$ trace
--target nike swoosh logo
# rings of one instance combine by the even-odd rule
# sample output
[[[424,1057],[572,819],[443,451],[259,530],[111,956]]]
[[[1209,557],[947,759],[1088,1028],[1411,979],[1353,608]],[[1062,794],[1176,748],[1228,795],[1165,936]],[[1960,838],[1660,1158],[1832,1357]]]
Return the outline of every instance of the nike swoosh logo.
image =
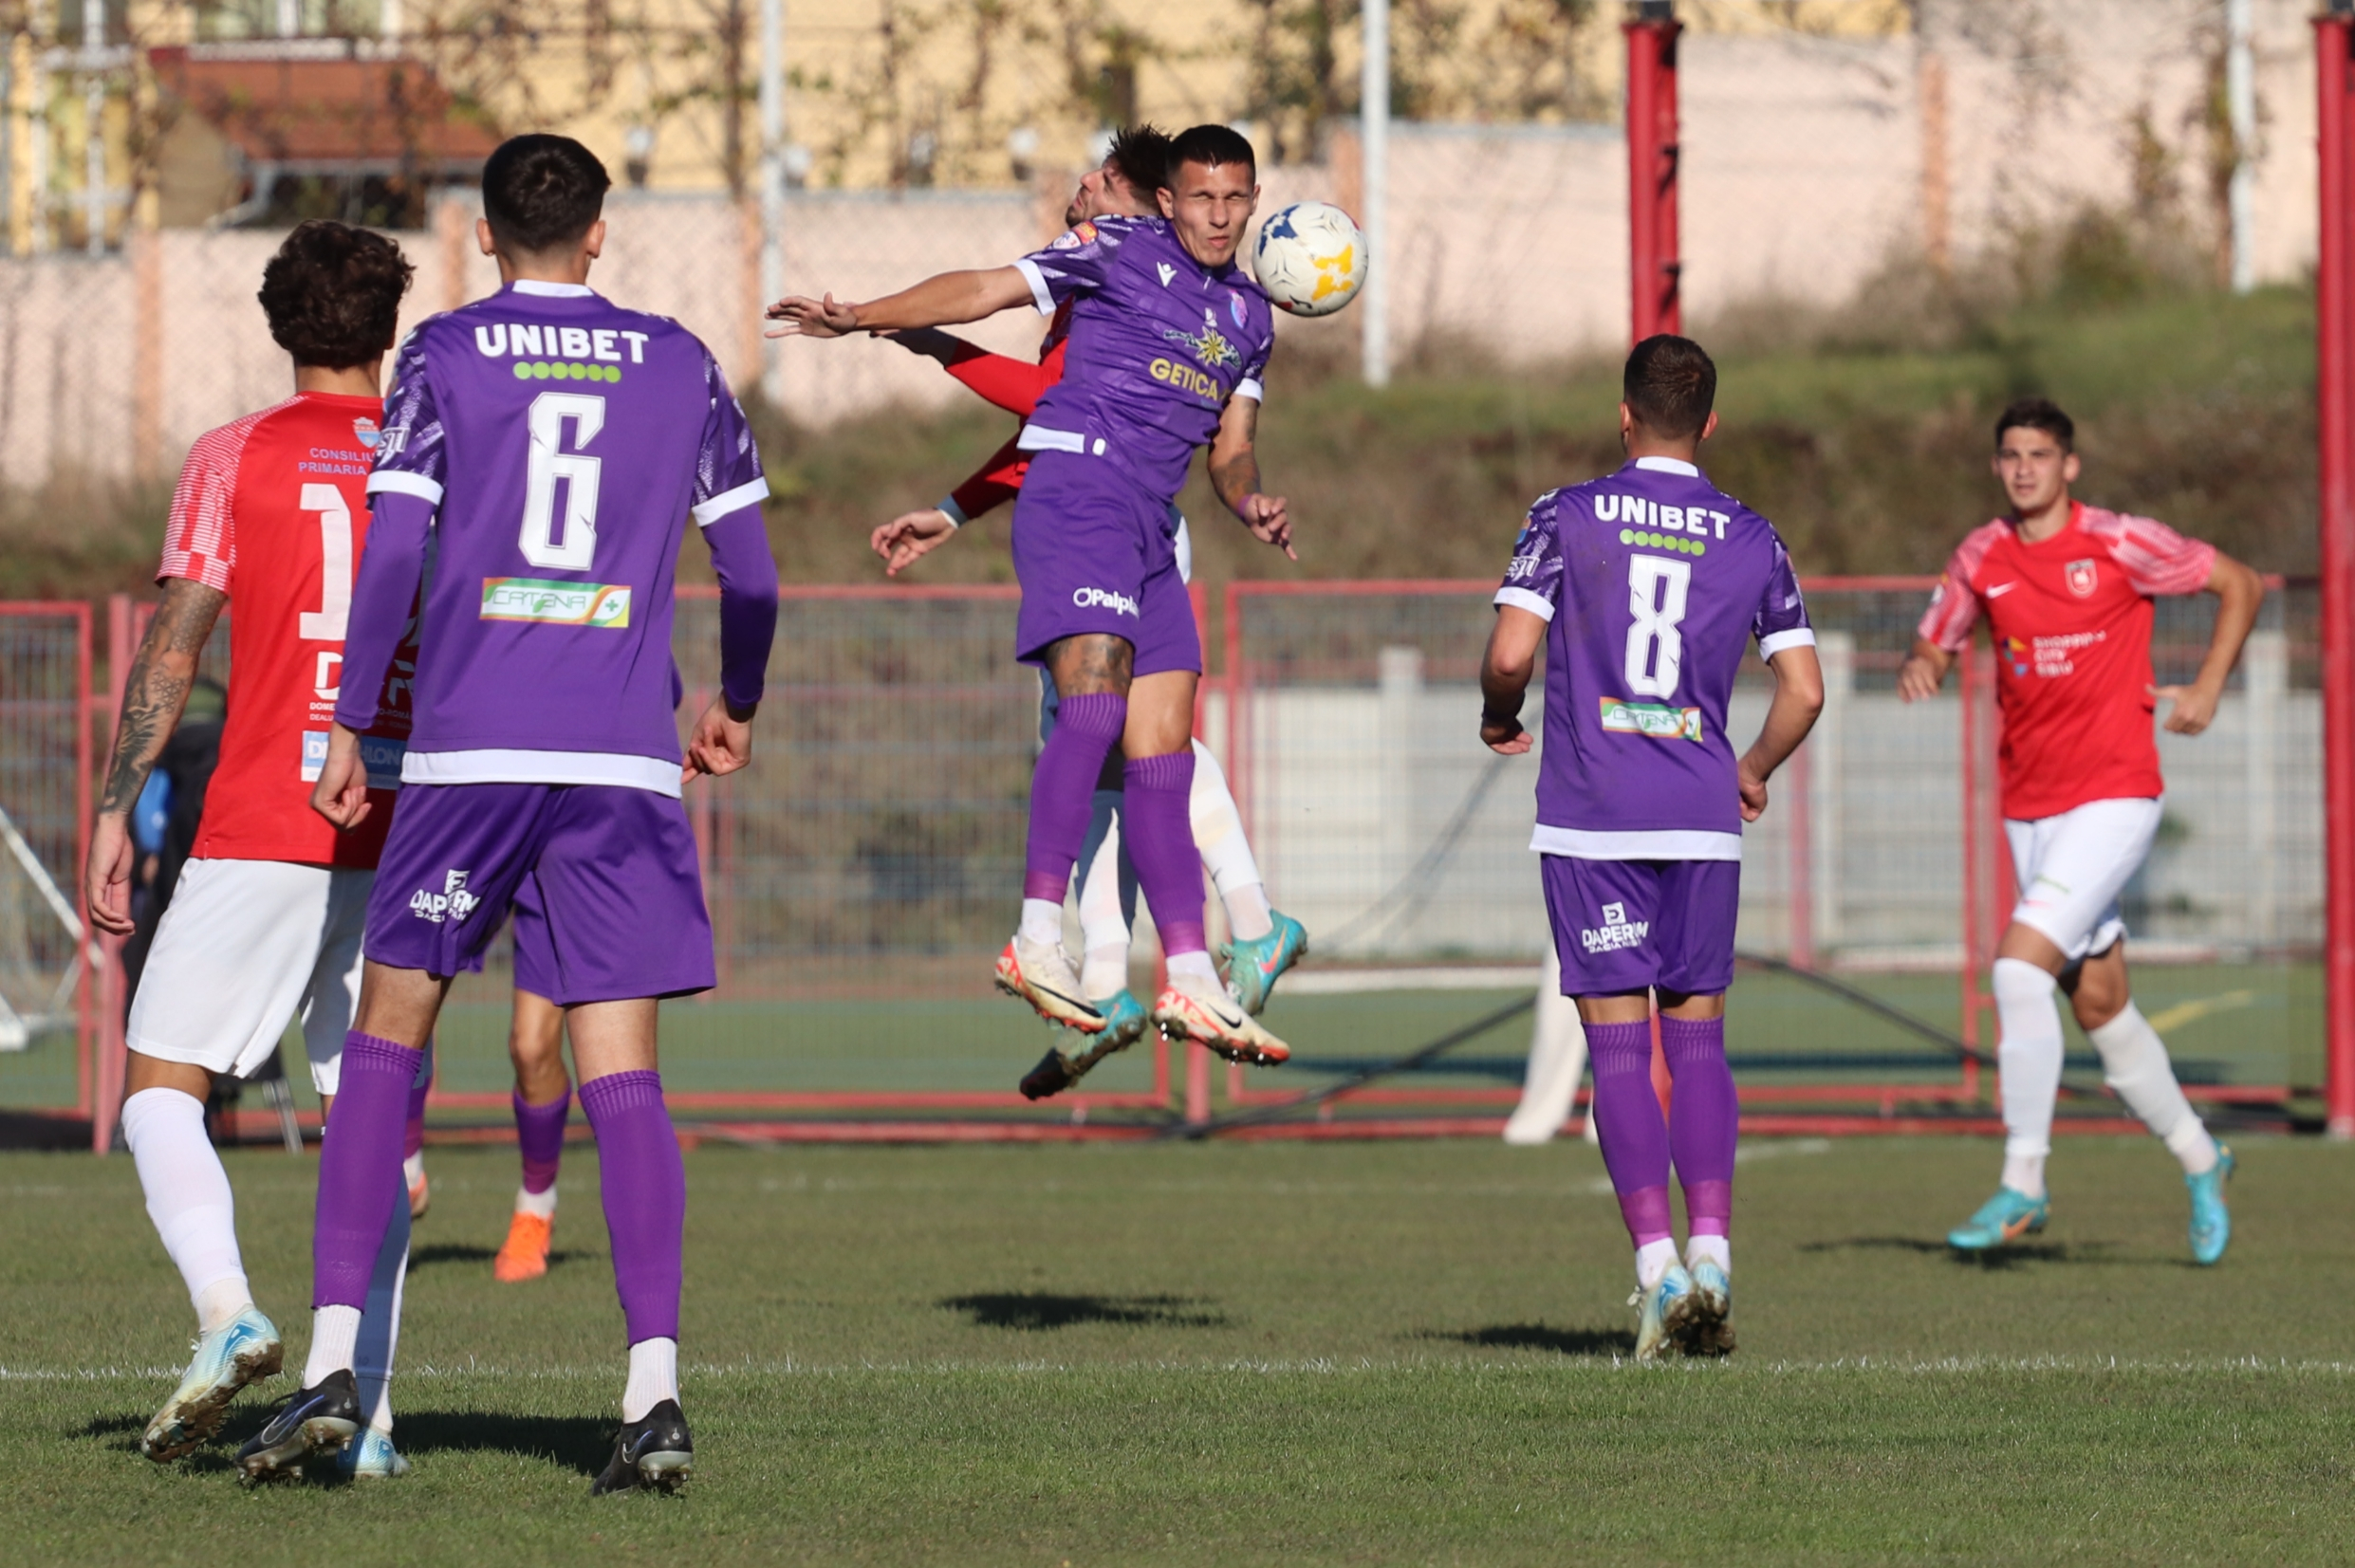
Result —
[[[1993,586],[1985,591],[1985,597],[1992,600],[2011,591],[2019,585],[2017,580],[2003,584]]]

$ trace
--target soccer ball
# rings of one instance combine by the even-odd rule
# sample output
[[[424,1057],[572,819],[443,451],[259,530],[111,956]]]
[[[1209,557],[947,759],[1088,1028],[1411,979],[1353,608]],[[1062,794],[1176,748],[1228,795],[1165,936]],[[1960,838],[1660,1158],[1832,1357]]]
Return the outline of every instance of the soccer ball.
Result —
[[[1357,224],[1342,208],[1314,201],[1293,204],[1270,216],[1259,231],[1254,252],[1254,269],[1258,283],[1276,306],[1293,315],[1318,317],[1338,311],[1356,296],[1365,278],[1368,261],[1363,236]]]

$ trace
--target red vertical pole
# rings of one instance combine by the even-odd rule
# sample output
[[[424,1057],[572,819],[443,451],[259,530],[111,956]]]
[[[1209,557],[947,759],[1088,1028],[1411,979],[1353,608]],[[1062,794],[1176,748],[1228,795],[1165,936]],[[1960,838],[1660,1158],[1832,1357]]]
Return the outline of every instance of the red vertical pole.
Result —
[[[2319,230],[2318,303],[2318,427],[2320,471],[2321,656],[2326,790],[2327,926],[2326,946],[2326,1107],[2329,1134],[2338,1138],[2355,1137],[2355,385],[2350,385],[2350,300],[2349,164],[2351,46],[2355,46],[2355,20],[2343,13],[2314,18],[2318,74]]]
[[[1680,330],[1678,190],[1678,140],[1676,42],[1682,28],[1664,4],[1646,4],[1640,18],[1622,24],[1626,45],[1626,137],[1629,164],[1630,273],[1632,341]]]

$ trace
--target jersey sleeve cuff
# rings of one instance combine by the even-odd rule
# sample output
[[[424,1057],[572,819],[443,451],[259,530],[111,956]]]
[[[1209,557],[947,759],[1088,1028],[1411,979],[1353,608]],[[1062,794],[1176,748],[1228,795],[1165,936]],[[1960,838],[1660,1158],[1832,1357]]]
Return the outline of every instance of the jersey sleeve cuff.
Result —
[[[756,507],[769,496],[769,486],[765,477],[747,482],[693,507],[690,511],[698,526],[705,527],[736,511]]]
[[[1548,622],[1554,618],[1556,607],[1552,601],[1530,590],[1507,586],[1499,589],[1492,601],[1498,606],[1508,605],[1525,610]]]
[[[1246,378],[1237,382],[1233,396],[1246,397],[1264,404],[1265,398],[1263,385],[1256,378]]]
[[[444,495],[443,485],[425,476],[399,470],[379,469],[370,473],[365,488],[367,494],[391,493],[410,495],[435,506],[440,505]]]
[[[937,509],[947,516],[953,526],[961,528],[971,520],[953,494],[943,498],[936,504]]]
[[[1023,276],[1030,290],[1034,304],[1039,314],[1051,317],[1054,313],[1056,305],[1043,271],[1034,261],[1025,257],[1013,263],[1015,269]]]
[[[1794,647],[1814,647],[1818,639],[1810,627],[1798,627],[1759,637],[1758,645],[1761,660],[1770,660],[1779,653]]]

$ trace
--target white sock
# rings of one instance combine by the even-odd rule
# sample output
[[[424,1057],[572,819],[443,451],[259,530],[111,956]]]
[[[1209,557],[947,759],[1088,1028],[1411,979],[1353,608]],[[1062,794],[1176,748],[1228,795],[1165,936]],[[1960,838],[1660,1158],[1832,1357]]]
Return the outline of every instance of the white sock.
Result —
[[[2063,1061],[2063,1036],[2052,976],[2037,966],[2020,959],[1998,958],[1993,966],[1993,986],[2001,1035],[1998,1056],[2001,1107],[2007,1134],[2005,1184],[2031,1197],[2043,1196],[2042,1160],[2049,1152],[2050,1132]],[[2014,1156],[2034,1159],[2033,1172],[2020,1171],[2033,1186],[2016,1186],[2012,1180]]]
[[[424,1172],[423,1157],[421,1152],[404,1157],[403,1166],[404,1178],[408,1187],[413,1188],[422,1179]]]
[[[1271,908],[1265,893],[1263,878],[1244,831],[1238,809],[1215,756],[1198,740],[1192,742],[1196,764],[1188,807],[1197,851],[1216,888],[1227,914],[1231,934],[1237,940],[1255,940],[1272,932]]]
[[[628,1378],[622,1399],[622,1420],[626,1423],[641,1420],[654,1406],[666,1399],[677,1400],[678,1393],[677,1372],[677,1342],[669,1338],[652,1338],[633,1343],[629,1348]]]
[[[151,1088],[131,1096],[123,1104],[119,1122],[131,1150],[150,1216],[169,1256],[180,1272],[204,1333],[218,1328],[253,1304],[235,1232],[233,1195],[218,1155],[204,1131],[203,1102],[176,1089]]]
[[[1637,1249],[1636,1258],[1637,1276],[1640,1289],[1650,1290],[1678,1260],[1674,1239],[1663,1238],[1644,1245]]]
[[[1081,991],[1085,998],[1100,1000],[1111,997],[1128,986],[1130,950],[1126,943],[1112,947],[1086,950],[1081,970]]]
[[[1685,1254],[1688,1267],[1696,1266],[1704,1260],[1714,1262],[1717,1267],[1730,1275],[1730,1242],[1727,1237],[1716,1235],[1693,1235],[1688,1240]]]
[[[1023,901],[1019,933],[1024,940],[1042,946],[1055,946],[1060,944],[1063,936],[1063,906],[1059,902],[1026,897]]]
[[[1136,895],[1133,869],[1124,864],[1120,819],[1122,791],[1100,789],[1093,794],[1089,830],[1081,853],[1078,905],[1084,948],[1093,949],[1127,942]]]
[[[352,1370],[368,1426],[389,1434],[394,1427],[389,1394],[399,1326],[399,1318],[411,1234],[411,1222],[405,1202],[396,1202],[384,1243],[376,1262],[353,1350]]]
[[[1218,985],[1218,977],[1214,964],[1206,950],[1189,953],[1170,955],[1166,958],[1167,973],[1174,980],[1183,976],[1210,981],[1214,986]]]
[[[552,1184],[546,1191],[535,1194],[519,1188],[514,1207],[515,1212],[533,1215],[546,1219],[552,1219],[557,1208],[557,1187]]]
[[[2046,1195],[2045,1168],[2048,1156],[2044,1153],[2019,1154],[2007,1153],[2000,1179],[2003,1186],[2030,1198],[2040,1198]]]
[[[1533,1032],[1521,1099],[1509,1119],[1503,1136],[1508,1144],[1535,1145],[1549,1141],[1568,1119],[1586,1063],[1586,1042],[1574,1000],[1561,995],[1558,957],[1548,950],[1546,970],[1536,996]]]
[[[338,1304],[315,1308],[312,1337],[302,1386],[313,1387],[333,1372],[352,1370],[356,1359],[356,1347],[362,1317],[361,1309]]]
[[[2103,1061],[2105,1081],[2133,1114],[2177,1155],[2187,1174],[2204,1174],[2218,1160],[2216,1144],[2188,1101],[2174,1075],[2164,1042],[2130,999],[2123,1010],[2108,1022],[2087,1032]]]

